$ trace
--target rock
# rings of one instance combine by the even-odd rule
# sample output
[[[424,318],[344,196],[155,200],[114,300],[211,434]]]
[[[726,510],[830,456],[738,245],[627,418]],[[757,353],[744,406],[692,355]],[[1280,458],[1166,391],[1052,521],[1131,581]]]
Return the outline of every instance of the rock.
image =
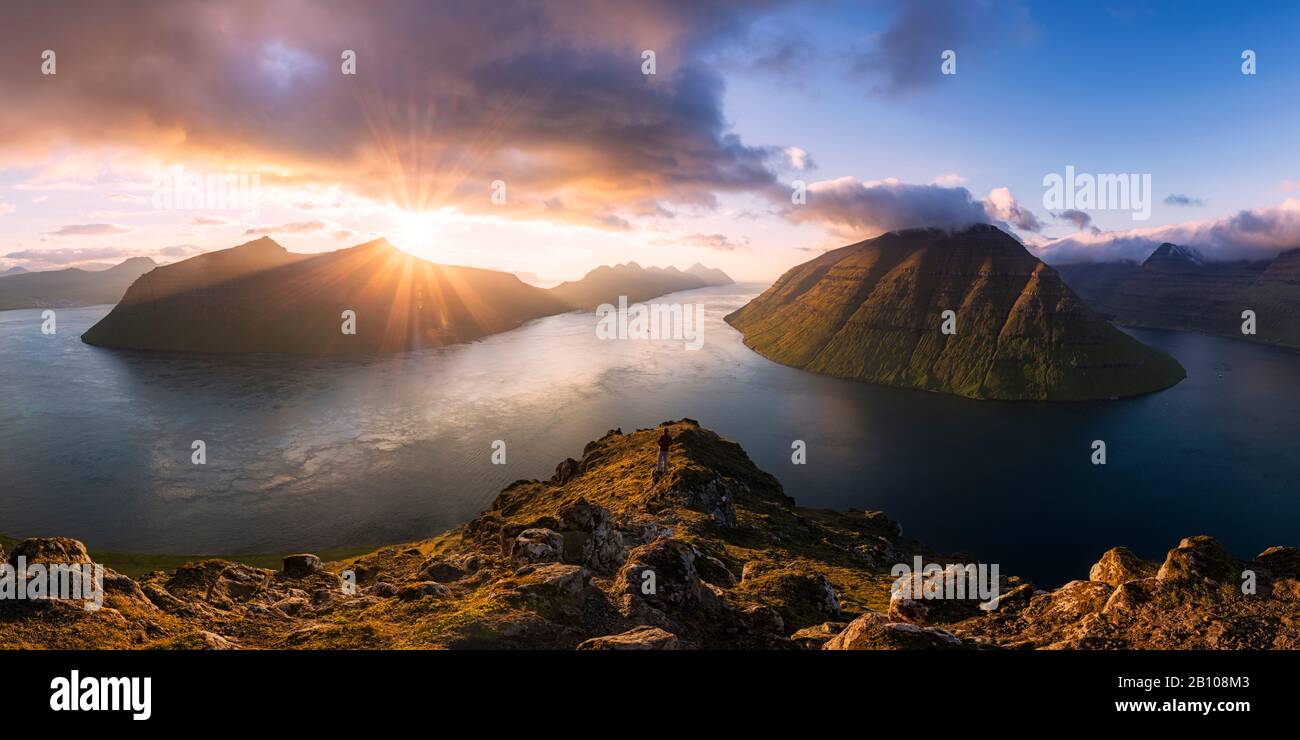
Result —
[[[532,528],[524,530],[515,537],[510,548],[510,559],[517,563],[557,562],[561,559],[564,546],[564,537],[557,532],[550,529],[538,528]]]
[[[590,579],[590,573],[582,566],[558,563],[541,564],[524,566],[515,572],[516,577],[521,578],[521,582],[515,587],[515,591],[522,594],[552,599],[571,600],[581,595]]]
[[[675,539],[661,539],[631,550],[627,561],[616,577],[617,583],[621,584],[623,593],[645,601],[657,608],[671,611],[685,609],[701,602],[702,584],[695,567],[695,551],[689,544]]]
[[[203,646],[199,649],[210,650],[229,650],[238,649],[238,646],[229,639],[216,633],[208,631],[200,631],[196,634]]]
[[[735,492],[733,484],[720,476],[716,475],[709,479],[701,482],[680,482],[673,488],[667,492],[666,497],[677,499],[688,508],[708,514],[717,526],[731,528],[736,527]]]
[[[281,573],[288,578],[302,578],[307,577],[323,570],[323,564],[320,558],[313,554],[295,554],[284,556]]]
[[[19,557],[23,557],[27,564],[44,563],[86,564],[93,563],[83,543],[74,539],[62,537],[49,537],[45,538],[29,538],[17,545],[9,556],[8,561],[12,566],[17,567]]]
[[[402,586],[396,594],[399,599],[409,601],[421,599],[427,596],[438,598],[450,595],[450,589],[442,584],[432,581],[421,581]]]
[[[420,579],[426,581],[434,581],[442,583],[450,583],[465,577],[465,571],[441,559],[432,559],[422,564],[418,573]]]
[[[843,622],[824,622],[824,623],[801,629],[791,635],[790,639],[799,645],[801,649],[817,650],[822,649],[827,642],[845,629],[847,624]]]
[[[709,555],[697,552],[696,563],[697,572],[703,581],[725,588],[731,588],[737,584],[737,578],[723,562],[717,558]]]
[[[761,571],[773,569],[775,566],[764,561],[756,560],[746,561],[742,568],[741,582],[752,581]]]
[[[578,475],[581,471],[581,464],[572,458],[567,458],[557,466],[556,471],[549,482],[557,486],[562,486],[566,484]]]
[[[784,620],[778,610],[768,606],[756,605],[748,607],[741,611],[739,618],[746,631],[752,634],[761,634],[780,635],[784,633]]]
[[[367,589],[367,594],[383,598],[389,598],[395,596],[399,593],[399,588],[394,584],[384,581],[379,581]]]
[[[1235,561],[1219,543],[1209,536],[1200,535],[1182,539],[1177,548],[1170,550],[1156,577],[1162,581],[1178,582],[1195,581],[1205,581],[1221,583],[1233,582],[1239,577],[1241,570],[1240,564]]]
[[[910,575],[899,577],[892,586],[888,615],[891,620],[921,625],[957,622],[983,613],[979,591],[978,570],[972,571],[972,565],[963,566],[955,563],[927,572],[923,571],[919,580]]]
[[[1045,604],[1044,615],[1054,620],[1076,621],[1087,615],[1101,611],[1112,594],[1112,588],[1107,584],[1095,581],[1074,580],[1064,585],[1048,595]]]
[[[965,643],[962,639],[947,631],[931,627],[922,628],[910,623],[891,622],[883,615],[872,611],[852,621],[847,627],[824,643],[823,650],[921,649],[958,649],[972,646]]]
[[[560,533],[563,538],[563,562],[587,566],[600,573],[612,573],[621,565],[625,557],[622,534],[615,528],[612,514],[604,507],[589,503],[584,497],[560,511]]]
[[[1144,605],[1153,601],[1154,597],[1161,589],[1163,582],[1156,577],[1125,582],[1116,587],[1104,603],[1103,613],[1111,617],[1129,615],[1138,610]]]
[[[1286,546],[1275,546],[1267,549],[1258,555],[1255,559],[1258,563],[1266,568],[1275,576],[1280,576],[1300,577],[1300,548]]]
[[[640,626],[622,633],[588,639],[577,646],[578,650],[683,650],[683,643],[672,633],[656,627]]]
[[[1115,547],[1105,552],[1099,561],[1092,566],[1089,573],[1089,580],[1108,584],[1117,587],[1128,581],[1152,577],[1157,573],[1157,565],[1141,560],[1126,547]]]
[[[310,612],[310,603],[307,598],[299,597],[288,597],[275,602],[272,606],[287,615],[294,616],[300,615],[305,611]]]

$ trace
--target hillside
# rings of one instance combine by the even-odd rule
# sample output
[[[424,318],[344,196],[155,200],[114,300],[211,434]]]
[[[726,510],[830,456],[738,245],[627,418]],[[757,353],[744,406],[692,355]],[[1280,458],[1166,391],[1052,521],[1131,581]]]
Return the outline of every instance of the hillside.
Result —
[[[1206,262],[1192,249],[1166,243],[1157,248],[1141,265],[1130,263],[1065,264],[1059,268],[1062,278],[1099,312],[1124,326],[1193,331],[1238,339],[1300,348],[1300,249],[1287,251],[1268,262]],[[1256,335],[1242,334],[1242,311],[1256,311]]]
[[[644,301],[673,292],[715,285],[725,285],[734,282],[724,272],[695,263],[686,272],[675,268],[643,267],[635,262],[611,266],[601,266],[592,270],[579,280],[562,283],[550,289],[551,293],[572,308],[590,309],[602,304],[616,305],[620,296],[626,296],[629,303]]]
[[[838,377],[985,399],[1022,400],[1083,400],[1131,396],[1167,388],[1186,376],[1177,361],[1115,329],[1086,306],[1049,267],[1030,254],[1019,242],[992,226],[976,225],[964,230],[914,229],[895,232],[834,250],[789,270],[768,290],[725,319],[745,336],[745,344],[776,362]],[[956,334],[940,332],[945,309],[956,313]]]
[[[731,648],[805,649],[988,648],[1300,648],[1300,549],[1275,546],[1250,561],[1236,561],[1208,537],[1187,538],[1159,564],[1142,562],[1121,547],[1105,553],[1086,579],[1047,592],[1014,577],[1003,577],[997,609],[983,612],[972,599],[918,599],[905,587],[891,594],[890,568],[919,556],[932,563],[969,562],[940,555],[902,536],[899,526],[880,513],[798,508],[773,477],[755,467],[741,448],[687,419],[625,434],[616,429],[586,446],[580,459],[565,459],[548,480],[518,481],[502,491],[489,510],[457,529],[430,539],[328,564],[309,554],[287,556],[278,571],[213,558],[133,579],[111,572],[105,577],[106,609],[90,612],[71,602],[0,600],[0,648],[230,649],[235,648],[484,648],[611,649]],[[45,538],[24,540],[8,556],[35,562],[90,562],[84,547],[76,540]],[[668,473],[653,476],[656,437],[665,426],[674,437]],[[1257,595],[1242,595],[1239,574],[1249,567],[1258,577]],[[344,573],[355,575],[356,589],[345,588]]]
[[[541,289],[526,285],[511,273],[436,264],[408,255],[381,239],[347,249],[315,255],[293,254],[267,237],[231,249],[214,252],[157,269],[133,284],[113,311],[83,335],[83,342],[106,347],[187,352],[278,352],[316,355],[402,351],[466,341],[513,328],[534,318],[563,311],[566,307]],[[343,333],[343,311],[355,311],[356,334]]]
[[[155,268],[155,263],[147,257],[133,257],[105,270],[95,271],[72,268],[59,270],[30,272],[19,268],[13,268],[0,276],[0,310],[31,308],[61,308],[115,303],[122,298],[128,288],[137,278]]]

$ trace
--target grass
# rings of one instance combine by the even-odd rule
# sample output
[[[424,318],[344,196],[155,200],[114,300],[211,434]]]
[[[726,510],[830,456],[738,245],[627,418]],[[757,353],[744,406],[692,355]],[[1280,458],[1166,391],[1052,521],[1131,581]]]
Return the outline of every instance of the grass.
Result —
[[[299,551],[275,553],[196,555],[129,553],[106,551],[88,548],[89,555],[93,561],[125,575],[135,577],[157,570],[169,571],[174,570],[185,564],[215,558],[262,568],[277,570],[281,567],[283,556]],[[377,548],[372,545],[363,546],[330,548],[313,552],[326,562],[354,557],[371,552]],[[22,540],[0,534],[0,544],[10,553]]]

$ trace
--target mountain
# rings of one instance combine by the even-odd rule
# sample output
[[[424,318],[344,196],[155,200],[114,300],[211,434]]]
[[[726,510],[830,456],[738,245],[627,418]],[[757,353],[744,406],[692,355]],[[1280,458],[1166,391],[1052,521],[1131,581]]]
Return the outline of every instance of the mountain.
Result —
[[[466,341],[513,328],[533,318],[561,312],[567,308],[544,290],[527,285],[505,272],[430,263],[402,252],[382,239],[324,254],[293,254],[266,237],[230,249],[212,252],[154,270],[134,283],[113,311],[82,335],[83,342],[106,347],[187,352],[276,352],[319,355],[402,351]],[[343,311],[355,311],[355,334],[343,334]]]
[[[629,303],[644,301],[673,292],[715,285],[725,285],[734,282],[723,271],[695,264],[685,272],[674,267],[662,268],[654,267],[644,268],[635,262],[610,266],[601,266],[592,270],[579,280],[562,283],[550,289],[551,293],[570,307],[588,309],[604,304],[617,304],[619,296],[626,296]]]
[[[911,578],[896,582],[891,570],[918,557],[943,572],[922,577],[921,594],[933,593],[973,558],[943,555],[902,536],[900,526],[881,513],[800,508],[774,477],[755,466],[742,448],[687,418],[632,432],[613,430],[584,446],[580,459],[564,459],[547,480],[519,480],[504,489],[489,508],[460,527],[425,541],[383,548],[366,555],[325,564],[314,554],[288,555],[277,570],[214,558],[200,559],[167,572],[147,565],[136,578],[116,572],[113,557],[104,553],[104,609],[89,611],[72,601],[0,599],[0,648],[101,649],[642,649],[1300,649],[1295,603],[1300,594],[1300,549],[1272,546],[1250,560],[1237,560],[1209,536],[1186,537],[1159,562],[1145,562],[1123,547],[1106,551],[1083,579],[1050,590],[1006,574],[950,599],[918,599]],[[91,563],[93,558],[77,540],[45,536],[12,544],[10,563]],[[665,428],[673,438],[667,473],[654,475],[656,439]],[[1256,592],[1242,594],[1241,573],[1253,572]]]
[[[1104,263],[1063,265],[1058,269],[1063,279],[1100,313],[1125,326],[1191,331],[1272,344],[1300,347],[1300,249],[1285,251],[1269,262],[1207,262],[1194,249],[1164,243],[1142,263]],[[1245,309],[1256,312],[1256,335],[1246,335],[1241,332]]]
[[[709,285],[727,285],[735,283],[724,271],[716,268],[709,268],[697,262],[692,264],[685,272],[699,278]]]
[[[1014,400],[1082,400],[1129,396],[1165,389],[1186,376],[1177,361],[1119,331],[1096,314],[1063,283],[1054,270],[1034,257],[1016,240],[991,225],[978,225],[956,232],[930,228],[898,231],[831,251],[786,272],[771,288],[725,319],[744,335],[746,344],[773,361],[825,374],[887,385],[951,393],[975,398]],[[941,333],[942,311],[956,312],[956,334]]]
[[[11,275],[20,274],[28,272],[27,269],[20,266],[14,266],[0,274],[0,276],[4,276]]]
[[[92,271],[76,268],[58,270],[30,272],[17,268],[21,272],[10,271],[0,277],[0,310],[31,308],[61,308],[116,303],[137,278],[155,268],[155,263],[147,257],[133,257],[105,270]]]

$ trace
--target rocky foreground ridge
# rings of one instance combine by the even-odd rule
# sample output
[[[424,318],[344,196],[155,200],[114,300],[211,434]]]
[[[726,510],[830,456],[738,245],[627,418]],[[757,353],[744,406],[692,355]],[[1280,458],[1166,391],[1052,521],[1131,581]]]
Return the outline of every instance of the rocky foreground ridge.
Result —
[[[90,612],[68,601],[0,601],[0,648],[507,648],[616,649],[749,648],[780,649],[1215,648],[1300,648],[1300,549],[1274,546],[1249,562],[1234,559],[1209,537],[1185,538],[1160,564],[1143,562],[1122,547],[1109,550],[1087,577],[1047,592],[1012,576],[1001,581],[999,607],[986,613],[972,600],[916,598],[909,586],[891,594],[891,567],[919,555],[930,563],[962,562],[903,538],[899,526],[878,512],[799,509],[774,478],[756,467],[740,447],[686,419],[666,424],[675,438],[668,473],[653,475],[656,429],[609,433],[586,446],[580,459],[566,459],[546,481],[518,481],[502,491],[489,510],[464,525],[433,539],[329,564],[310,554],[288,556],[279,572],[213,558],[134,579],[108,571],[104,608]],[[15,562],[90,562],[83,544],[63,537],[24,540],[7,558]],[[1242,594],[1242,572],[1255,573],[1255,594]]]

